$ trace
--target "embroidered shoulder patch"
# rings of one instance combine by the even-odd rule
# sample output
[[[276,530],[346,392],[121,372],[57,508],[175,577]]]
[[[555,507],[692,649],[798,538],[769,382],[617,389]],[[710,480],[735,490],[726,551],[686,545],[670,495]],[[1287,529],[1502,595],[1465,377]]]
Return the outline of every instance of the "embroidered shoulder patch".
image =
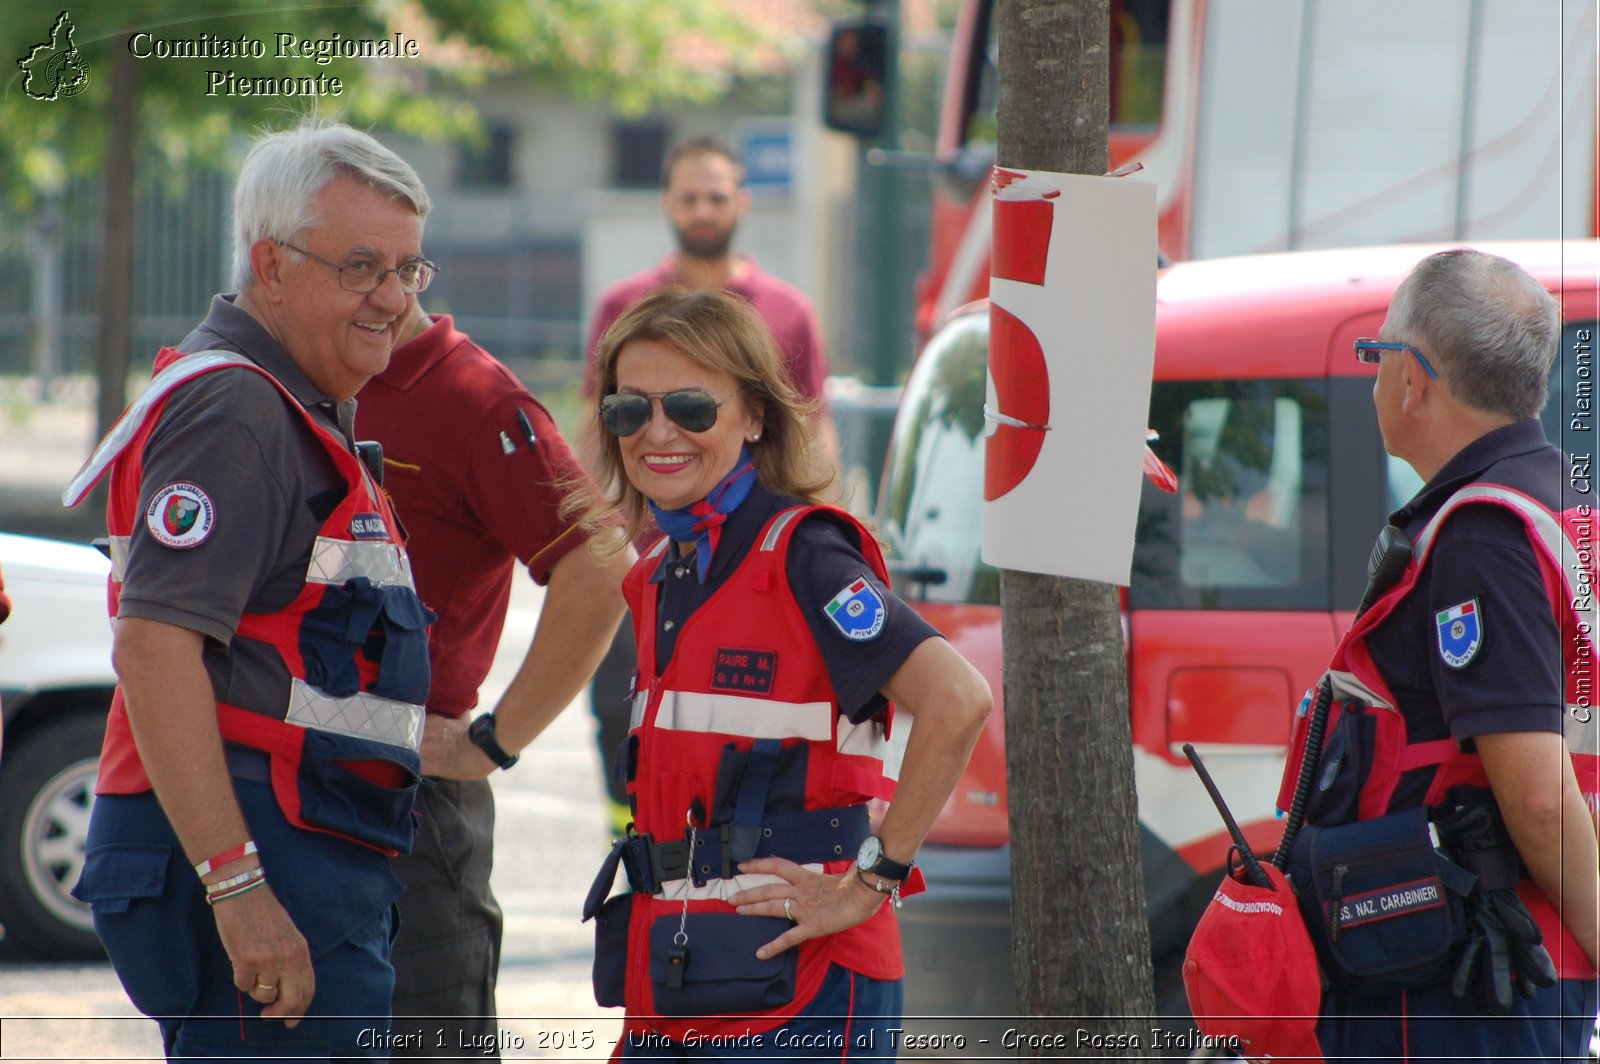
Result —
[[[1462,669],[1472,661],[1481,648],[1483,637],[1481,614],[1478,601],[1473,599],[1436,613],[1436,623],[1440,655],[1445,664],[1454,669]]]
[[[865,641],[876,637],[882,630],[886,621],[887,608],[883,599],[871,583],[863,575],[842,589],[823,608],[829,619],[846,638],[856,641]]]
[[[152,538],[169,547],[183,549],[192,548],[202,543],[213,530],[215,522],[214,506],[208,495],[195,484],[187,482],[174,482],[157,491],[153,497],[145,515],[146,526]]]

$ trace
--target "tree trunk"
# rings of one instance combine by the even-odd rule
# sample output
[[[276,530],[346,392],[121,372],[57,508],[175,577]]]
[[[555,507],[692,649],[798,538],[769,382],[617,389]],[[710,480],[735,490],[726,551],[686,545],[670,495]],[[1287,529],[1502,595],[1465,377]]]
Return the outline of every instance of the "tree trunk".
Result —
[[[111,86],[101,212],[102,225],[98,263],[96,360],[98,381],[97,428],[102,438],[124,409],[131,342],[131,300],[133,281],[133,207],[134,151],[137,77],[127,37],[119,38],[108,50]]]
[[[1013,965],[1019,1009],[1043,1036],[1068,1035],[1073,1056],[1139,1056],[1147,1043],[1154,1007],[1149,939],[1139,853],[1124,645],[1117,589],[1111,585],[1004,570],[1001,577],[1006,732],[1012,854]],[[1100,174],[1106,169],[1109,86],[1109,0],[1003,0],[995,6],[999,50],[998,163],[1018,168]]]

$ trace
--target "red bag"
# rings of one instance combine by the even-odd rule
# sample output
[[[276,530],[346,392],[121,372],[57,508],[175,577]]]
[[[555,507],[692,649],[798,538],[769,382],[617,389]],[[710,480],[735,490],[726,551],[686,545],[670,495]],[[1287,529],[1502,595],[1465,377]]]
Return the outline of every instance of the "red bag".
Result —
[[[1194,931],[1184,962],[1184,980],[1191,1011],[1201,1032],[1215,1039],[1236,1039],[1240,1055],[1255,1060],[1298,1058],[1322,1064],[1322,1051],[1314,1033],[1321,1005],[1321,978],[1317,958],[1296,899],[1282,871],[1268,863],[1260,865],[1273,884],[1270,888],[1257,887],[1226,875]]]

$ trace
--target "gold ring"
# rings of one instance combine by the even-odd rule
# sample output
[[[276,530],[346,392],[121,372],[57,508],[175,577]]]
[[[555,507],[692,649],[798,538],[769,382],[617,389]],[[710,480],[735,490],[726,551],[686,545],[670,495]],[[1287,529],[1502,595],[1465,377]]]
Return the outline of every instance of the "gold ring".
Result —
[[[277,984],[266,984],[262,983],[258,980],[255,985],[255,990],[266,992],[275,992],[277,989]]]
[[[791,922],[795,922],[792,913],[792,904],[793,898],[785,897],[783,907],[785,918]]]

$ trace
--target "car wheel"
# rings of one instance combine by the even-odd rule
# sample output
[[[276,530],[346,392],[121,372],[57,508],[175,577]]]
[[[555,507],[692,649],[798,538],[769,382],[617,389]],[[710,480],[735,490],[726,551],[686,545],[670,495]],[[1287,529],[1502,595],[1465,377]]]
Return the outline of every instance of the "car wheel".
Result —
[[[3,750],[4,770],[0,777],[0,923],[5,929],[5,952],[35,959],[91,959],[105,956],[87,907],[70,896],[83,865],[93,793],[105,720],[98,714],[77,713],[36,727]]]

